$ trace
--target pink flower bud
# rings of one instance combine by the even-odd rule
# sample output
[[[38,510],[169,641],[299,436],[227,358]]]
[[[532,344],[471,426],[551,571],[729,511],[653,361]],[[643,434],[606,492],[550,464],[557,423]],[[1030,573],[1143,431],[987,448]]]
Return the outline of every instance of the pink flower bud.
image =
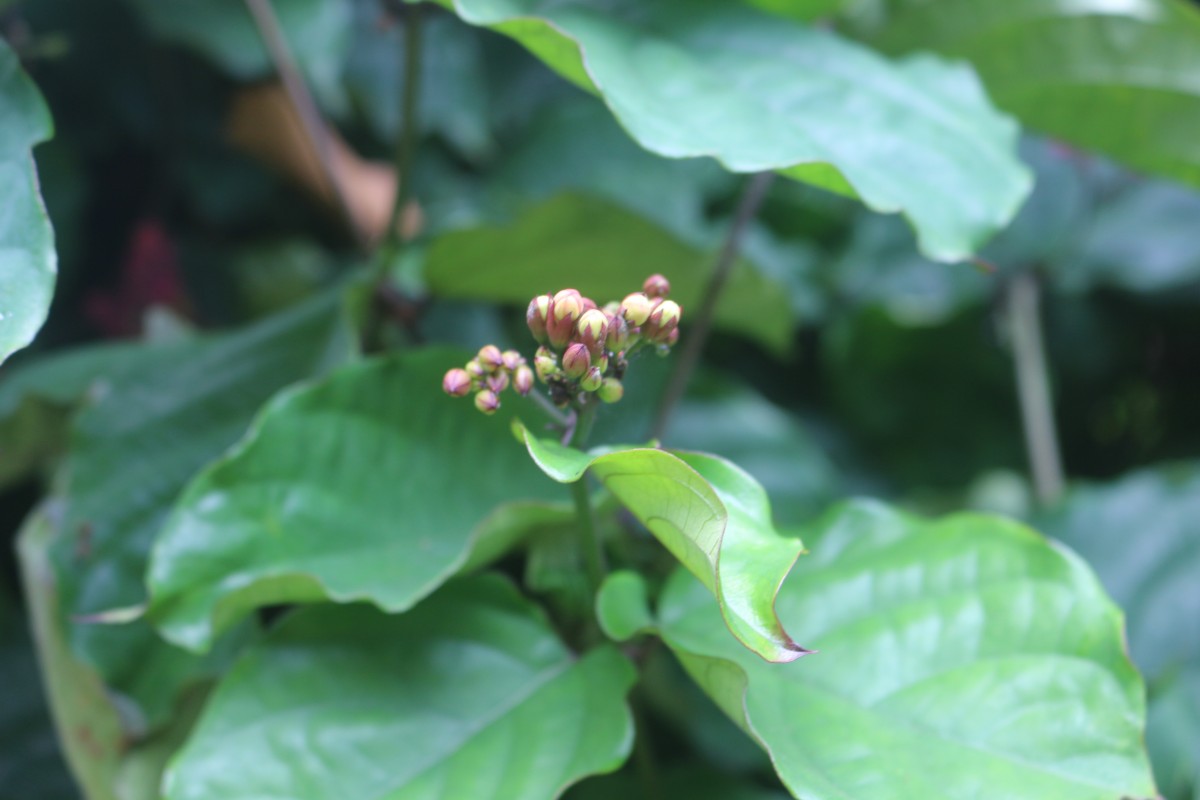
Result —
[[[469,393],[471,389],[472,379],[466,370],[457,368],[447,371],[443,379],[443,389],[447,394],[457,397],[462,397]]]
[[[670,285],[668,280],[661,274],[654,274],[647,278],[643,285],[643,290],[646,295],[651,298],[666,298],[670,291]]]
[[[518,367],[526,363],[524,358],[515,350],[507,350],[502,353],[502,363],[504,368],[510,372],[514,370]]]
[[[550,294],[536,296],[530,303],[527,312],[527,323],[532,335],[540,344],[544,344],[548,341],[547,328],[547,321],[549,317],[552,299]]]
[[[622,399],[624,391],[622,382],[614,377],[609,377],[604,379],[601,385],[597,391],[597,394],[602,401],[609,404],[617,402]]]
[[[608,328],[608,321],[603,313],[595,308],[587,311],[581,316],[576,325],[576,340],[586,346],[590,354],[597,357],[603,353],[604,345]]]
[[[584,391],[593,392],[600,388],[603,382],[603,373],[599,367],[593,365],[580,381],[580,386]]]
[[[666,341],[666,345],[669,347],[673,347],[679,340],[680,332],[677,326],[675,329],[671,330]]]
[[[643,327],[643,334],[651,341],[658,344],[666,343],[672,331],[676,329],[680,320],[682,311],[678,304],[669,300],[663,300],[655,307]]]
[[[476,359],[486,372],[494,372],[503,366],[503,359],[500,349],[494,345],[487,345],[480,349]]]
[[[629,294],[621,303],[623,315],[629,325],[635,327],[643,325],[649,317],[652,309],[652,301],[644,294],[640,292]]]
[[[515,370],[513,381],[514,389],[522,396],[527,396],[533,387],[534,376],[533,372],[528,366],[522,365]]]
[[[584,309],[581,295],[576,290],[567,289],[559,292],[554,296],[550,309],[550,315],[547,321],[547,333],[551,345],[557,349],[565,348],[574,333],[575,322],[582,316]]]
[[[576,342],[568,348],[562,358],[562,368],[567,377],[574,379],[579,379],[587,373],[591,366],[591,361],[589,353],[585,345]]]
[[[485,381],[488,389],[489,389],[498,395],[508,387],[510,378],[506,372],[498,372],[487,377]]]
[[[476,394],[474,402],[477,409],[486,415],[492,415],[500,406],[500,401],[497,395],[490,390],[484,389]]]
[[[608,350],[615,352],[620,352],[626,349],[629,344],[630,337],[629,326],[624,317],[619,314],[613,316],[608,327],[606,339],[606,346]]]

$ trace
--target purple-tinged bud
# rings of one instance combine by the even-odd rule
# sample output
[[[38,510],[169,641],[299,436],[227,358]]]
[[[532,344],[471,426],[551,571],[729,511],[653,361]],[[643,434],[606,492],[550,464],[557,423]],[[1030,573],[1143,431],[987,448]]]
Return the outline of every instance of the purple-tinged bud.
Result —
[[[510,372],[514,370],[518,367],[526,363],[524,358],[515,350],[507,350],[502,353],[502,363],[504,368]]]
[[[667,297],[670,291],[670,285],[668,280],[661,274],[654,274],[647,278],[643,285],[643,290],[646,295],[651,298],[663,298]]]
[[[643,293],[637,292],[629,295],[623,300],[621,306],[623,315],[629,325],[634,327],[643,325],[649,317],[652,310],[652,301]]]
[[[597,394],[602,401],[609,404],[617,402],[622,399],[624,391],[622,382],[614,377],[609,377],[604,379],[601,385],[597,391]]]
[[[611,318],[616,316],[620,316],[621,312],[621,306],[619,302],[613,301],[608,303],[601,309],[607,316]]]
[[[550,343],[555,349],[561,349],[567,346],[573,336],[576,321],[582,316],[584,309],[581,295],[576,290],[568,289],[559,292],[555,295],[550,308],[551,313],[547,321],[547,332]]]
[[[598,357],[603,353],[608,327],[608,321],[603,312],[596,309],[592,309],[585,312],[578,321],[576,327],[576,341],[585,345],[592,356]]]
[[[462,397],[469,393],[471,389],[472,380],[467,371],[463,369],[456,368],[447,371],[443,379],[443,389],[447,394],[457,397]]]
[[[477,409],[486,415],[492,415],[500,406],[500,401],[497,395],[491,390],[485,389],[476,394],[474,402]]]
[[[508,387],[510,379],[506,372],[498,372],[487,377],[485,381],[487,388],[498,395]]]
[[[552,300],[551,294],[537,296],[531,300],[527,312],[527,324],[533,337],[541,344],[545,344],[548,340],[547,327],[547,320],[549,319]]]
[[[678,304],[669,300],[663,300],[653,310],[643,328],[643,334],[652,342],[659,344],[666,343],[672,331],[676,329],[680,320],[682,311]]]
[[[578,379],[585,375],[591,366],[590,355],[586,346],[580,343],[576,343],[569,346],[562,358],[562,370],[570,379]]]
[[[628,346],[630,338],[629,326],[624,317],[619,314],[613,316],[608,327],[606,339],[606,348],[611,351],[615,352],[619,352],[623,350]]]
[[[597,305],[594,300],[586,296],[582,296],[582,302],[583,314],[590,310],[594,310],[597,309]]]
[[[477,355],[477,359],[480,365],[489,373],[494,372],[503,366],[503,359],[500,349],[494,345],[487,345],[480,349]]]
[[[602,374],[607,371],[609,363],[609,358],[607,354],[604,354],[594,361],[593,366],[599,368]]]
[[[677,327],[672,330],[668,336],[666,343],[667,347],[672,347],[679,341],[680,332]]]
[[[560,374],[560,368],[558,359],[550,349],[546,347],[540,347],[535,355],[534,366],[538,379],[545,383],[552,377]]]
[[[593,365],[589,370],[580,380],[580,387],[587,392],[593,392],[600,388],[603,382],[603,373],[599,367]]]
[[[465,370],[472,378],[481,379],[486,376],[487,372],[477,359],[473,359],[465,365]]]
[[[521,365],[515,370],[513,381],[514,389],[522,396],[528,395],[533,386],[534,376],[533,372],[527,365]]]

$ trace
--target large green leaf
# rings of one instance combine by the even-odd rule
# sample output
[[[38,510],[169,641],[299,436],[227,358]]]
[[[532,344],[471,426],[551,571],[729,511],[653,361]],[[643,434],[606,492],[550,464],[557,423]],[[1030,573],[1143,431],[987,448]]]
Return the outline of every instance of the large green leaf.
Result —
[[[87,615],[144,602],[143,576],[151,543],[178,494],[193,475],[237,440],[260,405],[282,386],[318,373],[349,357],[353,346],[337,294],[330,294],[243,331],[148,348],[144,357],[108,374],[96,387],[95,400],[76,418],[68,460],[64,530],[52,549],[65,614]],[[147,624],[140,622],[124,625],[71,624],[68,634],[75,650],[97,668],[111,687],[135,699],[152,723],[160,719],[173,701],[180,675],[195,668],[195,658],[175,648],[165,648]]]
[[[53,128],[49,112],[36,88],[22,70],[16,55],[4,40],[0,38],[0,108],[4,109],[0,122],[0,186],[4,187],[0,205],[0,362],[30,343],[44,322],[54,289],[57,264],[53,231],[41,197],[31,147],[51,137]]]
[[[467,21],[512,36],[570,80],[602,96],[621,124],[647,150],[673,158],[710,155],[738,173],[773,169],[842,193],[855,193],[874,210],[903,213],[912,221],[925,254],[944,261],[965,257],[1009,220],[1030,187],[1029,177],[1014,155],[1016,125],[993,110],[971,71],[925,56],[894,64],[827,31],[777,18],[744,5],[713,0],[665,0],[651,4],[627,0],[562,3],[538,0],[440,0]]]
[[[1020,118],[1027,126],[1112,156],[1138,168],[1200,184],[1200,138],[1194,135],[1200,123],[1200,11],[1184,0],[1143,0],[1116,3],[1106,0],[888,0],[882,24],[863,31],[872,42],[893,53],[931,49],[948,56],[971,60],[997,105]]]
[[[702,587],[681,572],[671,580],[660,603],[661,632],[694,679],[769,753],[782,779],[797,797],[867,800],[1045,798],[1049,800],[1148,798],[1156,794],[1143,744],[1144,688],[1122,647],[1121,615],[1081,560],[1019,525],[997,518],[961,514],[935,523],[910,518],[876,504],[860,503],[831,512],[809,539],[814,553],[795,570],[778,596],[779,615],[798,636],[820,648],[819,654],[785,667],[763,664],[724,637],[716,608]]]
[[[1187,670],[1175,676],[1151,698],[1148,711],[1147,744],[1153,760],[1156,776],[1165,797],[1171,800],[1200,800],[1200,760],[1195,756],[1200,750],[1200,664],[1194,662]]]
[[[633,729],[623,698],[635,678],[634,669],[613,647],[602,647],[577,658],[558,640],[542,615],[501,578],[485,576],[450,584],[408,614],[388,617],[372,607],[323,605],[296,612],[260,647],[246,654],[218,688],[195,733],[169,771],[164,790],[168,800],[248,800],[266,797],[304,797],[312,800],[462,798],[552,798],[584,776],[616,769],[631,749]]]
[[[587,453],[560,445],[553,440],[539,439],[523,428],[517,432],[522,436],[534,461],[551,477],[560,482],[576,482],[590,471],[718,599],[723,619],[738,641],[767,661],[789,662],[808,652],[790,637],[776,616],[774,607],[776,591],[804,548],[798,539],[783,537],[773,528],[768,498],[760,486],[740,468],[718,457],[696,453],[673,453],[648,447],[604,448]]]
[[[392,612],[407,609],[469,563],[481,546],[495,553],[495,541],[527,526],[528,514],[546,513],[543,502],[564,499],[562,490],[544,479],[509,435],[508,427],[514,408],[536,419],[534,406],[512,395],[494,418],[483,417],[469,401],[445,396],[440,379],[448,368],[467,361],[465,352],[439,348],[348,366],[322,382],[281,395],[266,409],[239,448],[198,476],[187,489],[155,546],[148,577],[152,598],[149,614],[169,640],[192,649],[205,649],[217,632],[259,605],[331,598],[340,602],[367,599]],[[511,504],[520,502],[515,523]]]
[[[480,226],[446,233],[435,239],[428,252],[425,275],[431,293],[443,298],[510,302],[525,306],[533,296],[571,286],[602,304],[637,290],[648,275],[661,272],[672,281],[672,297],[685,307],[698,307],[713,261],[704,249],[685,242],[650,220],[610,201],[583,194],[570,193],[556,196],[524,211],[512,224]],[[793,319],[786,295],[778,285],[745,263],[733,273],[717,309],[715,320],[720,327],[758,339],[778,352],[786,350],[791,340]]]

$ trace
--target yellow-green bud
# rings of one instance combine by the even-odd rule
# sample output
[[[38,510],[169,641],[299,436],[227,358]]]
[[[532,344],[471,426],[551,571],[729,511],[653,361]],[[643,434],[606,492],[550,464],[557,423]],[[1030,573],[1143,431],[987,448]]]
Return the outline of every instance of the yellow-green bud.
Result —
[[[557,357],[554,354],[549,348],[543,347],[537,351],[534,361],[534,366],[538,379],[545,383],[552,377],[560,374],[560,369]]]
[[[663,300],[654,308],[643,328],[643,334],[651,341],[658,344],[666,343],[672,331],[676,329],[680,320],[682,311],[679,305],[673,301]]]
[[[620,352],[626,349],[629,344],[630,337],[629,326],[624,317],[619,312],[611,318],[608,328],[606,339],[606,346],[608,350],[615,352]]]
[[[491,390],[485,389],[476,394],[474,402],[477,409],[486,415],[492,415],[500,406],[500,401],[497,395]]]
[[[550,315],[547,321],[547,334],[551,345],[557,349],[565,347],[569,342],[574,332],[575,323],[584,312],[582,297],[578,291],[573,289],[566,289],[557,293],[554,297],[550,307]]]
[[[593,392],[600,388],[604,380],[602,370],[598,367],[594,365],[580,381],[580,386],[584,391]]]
[[[503,359],[500,349],[494,345],[486,345],[478,352],[477,359],[480,365],[488,372],[494,372],[503,366]]]
[[[477,359],[473,359],[465,365],[465,370],[472,378],[481,379],[486,376],[487,372]]]
[[[637,292],[629,295],[623,300],[621,306],[623,315],[629,325],[635,327],[643,325],[649,317],[652,309],[652,301],[643,293]]]
[[[530,303],[527,312],[527,324],[533,336],[540,344],[544,344],[548,341],[547,326],[547,321],[550,315],[550,310],[552,299],[550,294],[536,296]]]
[[[562,370],[570,379],[579,379],[587,373],[591,366],[590,355],[586,346],[580,343],[576,343],[569,346],[562,358]]]
[[[526,396],[532,389],[534,377],[533,372],[527,365],[521,365],[515,370],[513,379],[514,389],[522,396]]]
[[[452,396],[458,397],[462,397],[469,393],[472,387],[472,381],[471,377],[466,370],[456,368],[448,371],[445,375],[443,381],[443,388],[446,393]]]
[[[670,285],[668,280],[661,274],[654,274],[647,278],[643,285],[643,290],[646,295],[651,298],[666,298],[670,291]]]
[[[609,377],[604,379],[596,393],[602,401],[609,404],[617,402],[622,399],[624,391],[622,382],[614,377]]]
[[[591,355],[598,356],[602,354],[608,329],[608,321],[603,312],[596,309],[592,309],[585,312],[578,321],[576,327],[576,341],[585,345]]]

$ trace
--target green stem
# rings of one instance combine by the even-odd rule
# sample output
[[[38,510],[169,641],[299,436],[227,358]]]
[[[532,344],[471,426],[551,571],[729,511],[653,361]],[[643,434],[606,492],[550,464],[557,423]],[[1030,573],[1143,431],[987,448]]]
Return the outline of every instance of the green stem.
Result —
[[[647,716],[644,703],[638,691],[631,699],[631,708],[633,713],[635,726],[635,739],[634,748],[635,768],[642,791],[643,800],[659,800],[663,797],[659,772],[653,746],[647,725]]]
[[[587,476],[585,475],[570,485],[579,525],[581,543],[590,588],[593,596],[598,592],[607,570],[604,553],[597,531],[590,500],[590,494],[587,484]]]

